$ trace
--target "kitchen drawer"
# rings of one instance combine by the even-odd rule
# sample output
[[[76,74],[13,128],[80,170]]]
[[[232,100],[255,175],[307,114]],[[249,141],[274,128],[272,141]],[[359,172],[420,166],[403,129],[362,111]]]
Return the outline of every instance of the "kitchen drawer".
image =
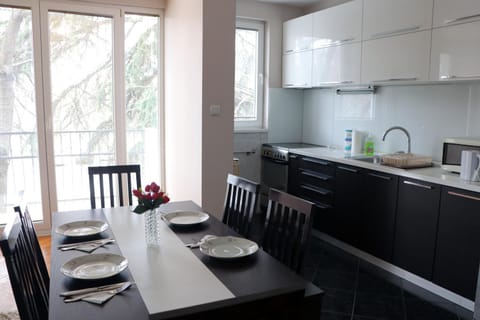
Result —
[[[316,197],[309,197],[309,195],[301,195],[300,197],[304,199],[313,202],[319,209],[318,214],[313,217],[313,228],[317,230],[328,234],[333,236],[333,231],[334,211],[332,206],[328,204],[320,202]]]
[[[302,157],[300,160],[300,164],[299,165],[300,169],[302,169],[316,172],[328,175],[332,177],[334,177],[335,167],[334,163],[327,161],[319,159],[306,157]]]
[[[305,170],[301,169],[299,170],[298,179],[299,183],[303,183],[312,185],[323,188],[329,189],[333,189],[334,187],[334,179],[331,175],[323,173],[317,171]]]
[[[299,191],[300,197],[309,199],[317,203],[329,205],[333,205],[333,196],[334,194],[332,190],[305,183],[300,183],[299,187]]]

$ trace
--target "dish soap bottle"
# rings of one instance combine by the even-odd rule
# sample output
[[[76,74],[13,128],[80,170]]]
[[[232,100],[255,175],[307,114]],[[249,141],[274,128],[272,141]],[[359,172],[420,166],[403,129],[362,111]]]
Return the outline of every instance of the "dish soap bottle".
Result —
[[[373,156],[375,151],[374,148],[374,144],[373,137],[370,135],[372,134],[368,134],[367,138],[366,138],[364,147],[365,155],[369,156]]]

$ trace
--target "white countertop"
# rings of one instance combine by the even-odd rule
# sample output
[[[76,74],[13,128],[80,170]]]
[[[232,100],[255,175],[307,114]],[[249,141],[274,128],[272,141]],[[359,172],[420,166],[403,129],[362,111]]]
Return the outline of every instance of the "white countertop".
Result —
[[[392,174],[399,176],[415,179],[462,189],[476,192],[480,192],[480,182],[473,182],[460,179],[460,175],[443,170],[436,162],[433,167],[413,169],[402,169],[356,160],[350,157],[345,157],[343,150],[324,148],[320,147],[318,148],[307,148],[289,149],[289,152],[297,154],[345,164]]]

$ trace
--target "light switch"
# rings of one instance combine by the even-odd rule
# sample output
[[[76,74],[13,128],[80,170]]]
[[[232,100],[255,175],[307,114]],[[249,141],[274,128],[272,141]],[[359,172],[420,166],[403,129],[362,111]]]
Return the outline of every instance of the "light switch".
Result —
[[[209,114],[212,116],[216,116],[220,115],[221,110],[221,106],[219,105],[210,105],[209,110]]]

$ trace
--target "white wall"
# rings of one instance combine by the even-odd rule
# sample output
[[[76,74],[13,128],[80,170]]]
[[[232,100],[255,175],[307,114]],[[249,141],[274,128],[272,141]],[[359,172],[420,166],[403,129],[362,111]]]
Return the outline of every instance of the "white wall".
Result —
[[[220,216],[224,202],[227,173],[232,169],[233,137],[233,109],[235,0],[168,0],[165,12],[165,106],[166,188],[172,200],[193,200],[209,213]],[[220,115],[211,116],[208,109],[212,105],[221,105]]]
[[[182,0],[168,0],[165,12],[165,149],[166,189],[173,201],[184,200],[192,200],[201,205],[202,201],[202,85],[203,34],[202,1]]]
[[[305,8],[303,14],[306,14],[325,9],[334,6],[351,1],[352,0],[322,0],[322,1],[311,5]]]
[[[406,149],[407,144],[405,135],[398,131],[391,132],[387,137],[385,142],[380,141],[386,128],[397,125],[405,127],[410,133],[412,140],[412,152],[431,156],[437,161],[441,159],[442,147],[442,142],[445,137],[466,136],[480,136],[480,82],[466,84],[448,84],[408,86],[391,86],[379,87],[373,99],[375,109],[374,120],[355,120],[341,119],[337,118],[339,102],[338,97],[333,89],[304,90],[303,138],[304,142],[329,145],[343,146],[344,129],[355,129],[373,134],[377,151],[382,152],[393,152]]]
[[[224,204],[227,173],[232,171],[233,136],[234,93],[235,37],[235,0],[203,0],[203,92],[202,103],[203,107],[202,136],[202,207],[209,212],[214,213],[220,217]],[[221,113],[217,116],[209,116],[209,108],[212,104],[221,106]]]

